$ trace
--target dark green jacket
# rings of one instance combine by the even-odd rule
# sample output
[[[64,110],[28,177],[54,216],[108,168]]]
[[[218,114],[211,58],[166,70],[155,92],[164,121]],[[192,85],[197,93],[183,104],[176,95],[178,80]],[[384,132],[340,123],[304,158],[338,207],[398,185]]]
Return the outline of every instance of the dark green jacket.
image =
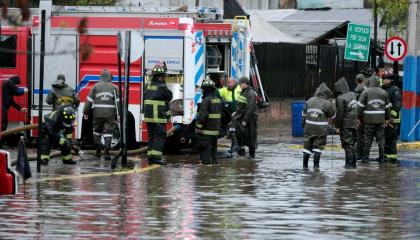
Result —
[[[305,104],[302,114],[302,123],[304,126],[304,133],[308,135],[317,136],[323,136],[327,134],[328,120],[329,118],[333,118],[335,114],[335,111],[332,103],[328,100],[333,94],[332,92],[324,82],[318,88],[316,92],[314,97],[310,98]]]
[[[60,139],[58,138],[64,137],[68,139],[72,139],[72,135],[73,125],[71,124],[65,124],[63,120],[63,110],[65,106],[59,106],[57,110],[50,113],[44,116],[45,121],[43,125],[43,130],[55,139]]]
[[[166,84],[160,82],[153,78],[147,85],[144,92],[144,121],[150,123],[167,123],[168,119],[171,115],[170,109],[169,107],[169,103],[172,99],[173,95],[171,91],[167,88]]]
[[[102,80],[95,84],[90,91],[85,105],[83,111],[85,115],[89,114],[93,110],[93,118],[102,118],[115,119],[117,116],[117,109],[116,105],[119,100],[118,93],[118,89],[113,83],[106,81]]]
[[[214,92],[204,97],[200,106],[198,117],[196,124],[196,133],[212,136],[218,136],[221,123],[221,119],[223,108],[222,99],[218,97],[216,93]]]
[[[335,91],[338,95],[336,102],[336,117],[335,122],[336,128],[357,128],[357,103],[356,98],[354,93],[350,92],[346,79],[343,77],[336,82],[335,87]]]
[[[53,105],[53,111],[55,111],[59,106],[66,105],[71,105],[76,108],[80,105],[80,100],[78,96],[75,92],[73,88],[68,85],[62,80],[56,80],[52,85],[52,87],[47,96],[46,101],[48,104]]]
[[[400,89],[392,84],[386,84],[388,85],[383,85],[382,88],[387,92],[389,99],[389,100],[392,105],[390,111],[390,115],[395,123],[399,123],[400,121],[400,112],[402,101],[402,95]]]
[[[367,88],[361,95],[358,102],[358,116],[362,119],[364,124],[383,124],[385,120],[390,120],[390,110],[391,106],[387,92],[380,87],[379,79],[376,77],[372,77],[368,81]]]
[[[249,123],[252,121],[256,121],[257,119],[257,106],[256,97],[257,95],[255,91],[250,87],[247,88],[243,90],[242,90],[237,100],[237,110],[234,118],[240,122],[244,122]]]

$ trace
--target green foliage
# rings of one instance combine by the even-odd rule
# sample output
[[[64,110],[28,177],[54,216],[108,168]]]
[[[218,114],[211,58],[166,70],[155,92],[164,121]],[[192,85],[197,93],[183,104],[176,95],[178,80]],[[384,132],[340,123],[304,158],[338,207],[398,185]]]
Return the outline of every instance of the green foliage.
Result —
[[[408,16],[409,0],[376,0],[378,8],[378,14],[381,18],[381,24],[388,27],[389,31],[390,31],[391,35],[398,35],[405,34],[407,26],[408,20]],[[373,7],[373,1],[375,0],[370,0]]]
[[[53,0],[53,4],[55,5],[70,6],[96,6],[114,6],[115,4],[115,0]]]

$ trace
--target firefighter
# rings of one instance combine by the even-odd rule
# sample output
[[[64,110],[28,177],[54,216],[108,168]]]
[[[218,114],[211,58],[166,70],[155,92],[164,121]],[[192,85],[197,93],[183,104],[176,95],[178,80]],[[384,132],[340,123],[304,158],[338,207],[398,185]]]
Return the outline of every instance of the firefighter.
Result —
[[[237,105],[237,100],[241,92],[241,88],[238,83],[236,79],[232,78],[229,78],[225,87],[218,89],[218,95],[222,98],[224,106],[223,111],[222,118],[221,131],[223,136],[228,132],[228,138],[232,139],[231,147],[229,151],[230,157],[232,157],[234,152],[236,152],[239,148],[236,137],[235,123],[233,123],[231,115],[236,111]]]
[[[1,131],[5,131],[7,129],[8,123],[8,111],[10,107],[11,106],[12,106],[17,110],[22,112],[26,112],[27,110],[26,108],[22,108],[20,105],[15,102],[13,97],[16,96],[21,96],[28,92],[28,88],[20,88],[16,86],[16,85],[20,84],[20,80],[19,76],[14,76],[9,79],[3,82],[2,85],[2,112]]]
[[[238,83],[236,79],[230,78],[229,78],[226,86],[218,90],[220,96],[227,105],[232,113],[236,111],[237,105],[237,100],[240,94],[241,90],[241,88]]]
[[[214,164],[218,164],[217,155],[217,143],[223,108],[222,100],[217,96],[215,82],[207,78],[202,84],[203,95],[202,100],[197,118],[196,126],[196,130],[198,138],[198,146],[200,154],[200,159],[204,165]]]
[[[96,151],[95,157],[100,158],[101,156],[101,139],[103,136],[105,145],[104,148],[104,152],[105,160],[111,160],[109,152],[110,151],[113,134],[114,122],[118,115],[118,109],[117,105],[119,100],[117,87],[111,83],[112,78],[110,73],[107,69],[103,69],[100,75],[101,81],[95,84],[90,91],[85,105],[83,111],[85,120],[87,120],[93,108],[93,134]]]
[[[345,167],[348,168],[352,167],[355,168],[356,166],[356,159],[354,146],[357,138],[356,134],[357,118],[357,103],[356,98],[354,93],[349,91],[349,87],[345,78],[341,77],[335,84],[335,91],[338,95],[336,102],[336,117],[335,122],[336,130],[340,135],[341,145],[345,152]]]
[[[394,75],[392,69],[385,69],[383,76],[383,84],[382,88],[388,93],[389,100],[392,105],[390,109],[390,120],[389,124],[385,128],[385,139],[384,154],[385,160],[389,161],[393,163],[397,163],[397,146],[396,141],[398,140],[400,129],[400,112],[402,100],[401,90],[393,84]]]
[[[334,118],[335,112],[333,104],[328,100],[333,94],[332,92],[325,83],[322,83],[315,92],[314,97],[310,98],[305,104],[304,108],[302,112],[302,126],[304,129],[304,138],[305,136],[303,155],[303,168],[308,168],[308,162],[310,157],[313,152],[314,155],[314,168],[319,168],[319,164],[322,151],[325,147],[327,139],[327,135],[328,121],[330,118]]]
[[[148,150],[147,155],[149,164],[156,164],[165,165],[166,161],[162,159],[163,152],[166,136],[166,124],[171,115],[169,107],[169,103],[172,99],[173,96],[171,91],[167,87],[165,81],[166,72],[164,68],[157,64],[152,68],[152,79],[147,85],[144,92],[144,120],[147,124],[148,138]]]
[[[356,150],[356,159],[359,160],[361,159],[363,155],[364,137],[364,128],[362,119],[359,119],[357,126],[357,130],[356,135],[357,133]],[[355,95],[356,97],[356,101],[358,101],[360,96],[363,91],[367,89],[366,84],[365,76],[362,74],[358,74],[356,77],[356,84],[357,84],[354,90]]]
[[[73,165],[77,163],[76,161],[72,160],[71,149],[71,144],[73,127],[73,123],[76,117],[75,111],[72,107],[68,106],[60,106],[57,110],[50,113],[45,116],[41,131],[42,136],[41,149],[41,164],[48,165],[50,158],[50,150],[52,145],[59,144],[61,151],[62,163]]]
[[[65,77],[63,74],[59,74],[56,81],[52,84],[52,87],[47,96],[46,101],[49,104],[53,106],[53,111],[55,111],[59,106],[64,105],[70,105],[74,107],[76,110],[80,103],[80,101],[79,96],[75,93],[74,89],[65,83]]]
[[[237,110],[233,114],[234,121],[237,123],[236,132],[238,140],[238,143],[241,148],[238,152],[239,155],[244,155],[245,151],[244,146],[247,146],[249,150],[249,158],[255,158],[255,153],[257,145],[257,104],[256,99],[257,95],[255,91],[251,88],[249,78],[245,77],[241,77],[239,81],[241,92],[238,97],[237,104]]]
[[[390,118],[389,111],[391,106],[387,92],[380,87],[379,77],[375,76],[370,77],[367,83],[367,89],[363,91],[358,101],[358,116],[362,119],[364,126],[364,144],[362,160],[363,163],[368,163],[370,151],[374,136],[378,145],[379,156],[378,160],[379,164],[382,164],[384,160],[384,126],[387,126]]]

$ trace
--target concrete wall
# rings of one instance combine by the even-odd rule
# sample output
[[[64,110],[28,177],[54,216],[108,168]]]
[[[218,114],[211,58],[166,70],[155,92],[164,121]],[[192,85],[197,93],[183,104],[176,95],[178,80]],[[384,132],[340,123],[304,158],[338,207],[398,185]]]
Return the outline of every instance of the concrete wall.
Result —
[[[291,119],[292,117],[292,113],[291,106],[292,100],[271,100],[270,107],[266,109],[265,110],[264,112],[260,112],[258,118],[258,125],[261,126],[267,126],[281,124],[291,125],[292,121]]]

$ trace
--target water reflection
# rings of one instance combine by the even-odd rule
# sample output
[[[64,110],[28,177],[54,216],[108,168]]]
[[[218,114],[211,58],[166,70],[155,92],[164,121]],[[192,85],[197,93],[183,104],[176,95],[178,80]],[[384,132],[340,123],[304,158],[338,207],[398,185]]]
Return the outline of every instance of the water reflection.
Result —
[[[284,151],[286,144],[269,142],[260,146],[256,160],[240,159],[221,160],[221,164],[213,166],[198,165],[196,156],[172,156],[169,165],[146,172],[122,175],[35,182],[20,186],[21,193],[15,196],[0,197],[0,239],[67,239],[130,239],[134,238],[149,239],[362,239],[420,239],[420,176],[417,161],[401,162],[401,168],[391,164],[381,168],[375,166],[361,166],[355,170],[344,170],[342,162],[342,153],[337,153],[338,159],[332,166],[327,160],[321,162],[321,170],[301,170],[301,150]],[[58,164],[44,169],[41,178],[49,175],[76,174],[92,172],[108,172],[108,162],[91,160],[84,161],[74,168]]]

